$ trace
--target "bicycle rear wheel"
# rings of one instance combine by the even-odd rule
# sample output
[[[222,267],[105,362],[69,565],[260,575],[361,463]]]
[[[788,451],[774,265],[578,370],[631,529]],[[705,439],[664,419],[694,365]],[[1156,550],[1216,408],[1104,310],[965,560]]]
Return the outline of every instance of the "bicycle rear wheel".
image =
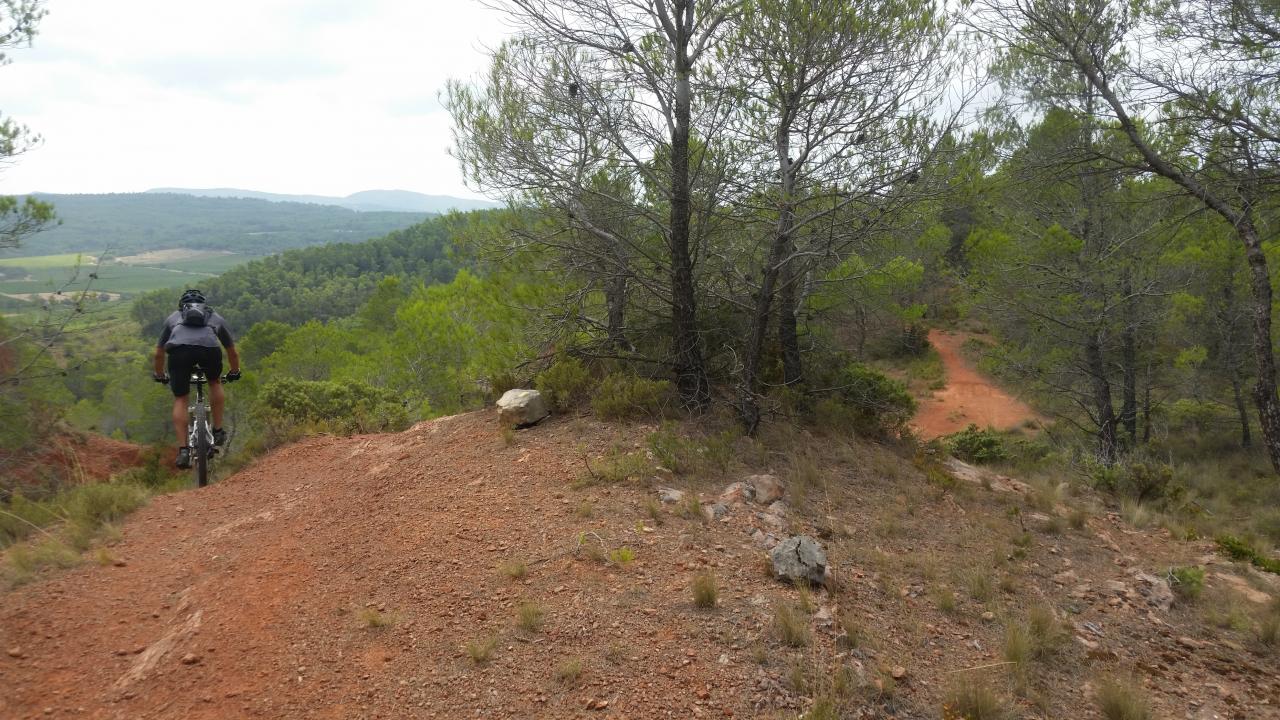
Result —
[[[204,406],[196,406],[195,431],[196,440],[192,447],[196,479],[198,487],[205,487],[208,482],[208,469],[210,450],[210,431],[207,424],[206,412]]]

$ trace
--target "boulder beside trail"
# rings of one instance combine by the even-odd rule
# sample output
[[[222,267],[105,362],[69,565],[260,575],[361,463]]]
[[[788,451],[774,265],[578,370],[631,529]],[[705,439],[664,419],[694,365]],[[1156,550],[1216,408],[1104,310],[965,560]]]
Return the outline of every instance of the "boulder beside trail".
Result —
[[[513,389],[507,391],[497,402],[500,424],[507,427],[522,428],[531,426],[539,422],[550,414],[542,397],[538,391],[529,389]]]
[[[754,499],[758,504],[769,505],[783,498],[784,491],[784,484],[778,477],[768,474],[747,476],[743,481],[754,490]]]
[[[805,536],[792,536],[778,543],[770,552],[774,574],[779,579],[794,583],[802,580],[815,585],[824,584],[827,574],[827,559],[821,546],[812,538]]]

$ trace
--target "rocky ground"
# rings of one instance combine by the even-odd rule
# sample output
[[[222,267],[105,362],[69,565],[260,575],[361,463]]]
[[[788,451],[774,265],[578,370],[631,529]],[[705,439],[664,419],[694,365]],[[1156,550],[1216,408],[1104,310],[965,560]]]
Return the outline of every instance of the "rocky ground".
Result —
[[[960,685],[988,684],[1017,718],[1093,718],[1098,684],[1109,676],[1132,675],[1161,718],[1280,718],[1277,652],[1255,640],[1256,622],[1278,593],[1275,578],[1224,562],[1203,542],[1175,542],[1163,530],[1135,530],[1090,502],[952,464],[951,469],[883,447],[789,434],[764,445],[743,445],[725,474],[683,478],[658,471],[618,484],[587,484],[584,459],[599,458],[610,446],[639,449],[652,426],[606,425],[587,418],[554,418],[512,435],[499,432],[489,412],[425,422],[401,434],[313,439],[276,451],[231,478],[207,488],[160,497],[128,519],[107,563],[54,574],[0,597],[0,717],[166,718],[795,717],[823,698],[835,698],[844,718],[938,718],[948,693]],[[774,579],[767,549],[796,534],[817,539],[828,558],[830,586],[806,590]],[[1024,623],[1033,606],[1052,613],[1054,641],[1023,666],[1008,666],[1003,651],[1009,627]],[[1169,567],[1205,566],[1207,588],[1197,601],[1176,601],[1165,579]],[[719,590],[716,608],[696,608],[690,586],[709,571]],[[790,616],[791,645],[779,631],[782,616]]]

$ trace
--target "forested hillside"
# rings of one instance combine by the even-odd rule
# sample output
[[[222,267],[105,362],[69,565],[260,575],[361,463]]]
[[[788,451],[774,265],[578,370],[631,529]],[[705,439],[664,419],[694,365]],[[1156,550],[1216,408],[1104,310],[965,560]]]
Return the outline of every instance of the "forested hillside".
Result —
[[[353,243],[338,242],[318,247],[291,250],[245,264],[200,284],[210,300],[235,328],[247,331],[253,324],[267,320],[294,325],[351,316],[363,305],[383,278],[396,275],[407,287],[420,283],[449,282],[458,268],[447,219],[437,217],[367,242]],[[143,295],[134,303],[132,313],[147,337],[158,335],[160,324],[174,306],[175,292],[161,290]]]
[[[182,248],[205,251],[220,250],[252,255],[267,255],[287,249],[338,242],[357,242],[403,228],[428,217],[426,213],[362,212],[331,206],[301,203],[272,202],[255,199],[199,197],[180,194],[142,193],[89,195],[38,194],[38,199],[53,205],[61,223],[31,237],[20,251],[0,248],[0,253],[15,255],[45,255],[80,251],[94,257],[106,253],[117,257],[161,249]]]

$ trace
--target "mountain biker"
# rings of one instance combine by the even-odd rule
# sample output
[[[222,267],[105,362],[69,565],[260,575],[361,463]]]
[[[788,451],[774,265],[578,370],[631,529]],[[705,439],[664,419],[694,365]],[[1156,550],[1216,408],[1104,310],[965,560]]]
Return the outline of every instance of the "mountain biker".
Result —
[[[225,380],[229,383],[240,378],[239,357],[225,319],[210,308],[203,293],[189,288],[181,295],[177,310],[167,317],[154,355],[154,377],[157,382],[168,383],[175,398],[172,415],[179,446],[175,462],[177,468],[191,468],[191,448],[187,445],[188,399],[192,370],[197,367],[203,369],[208,382],[212,409],[215,445],[222,446],[227,439],[222,424],[225,397],[221,381],[222,359],[221,347],[225,347],[230,368]],[[165,370],[166,354],[168,370],[167,376]]]

